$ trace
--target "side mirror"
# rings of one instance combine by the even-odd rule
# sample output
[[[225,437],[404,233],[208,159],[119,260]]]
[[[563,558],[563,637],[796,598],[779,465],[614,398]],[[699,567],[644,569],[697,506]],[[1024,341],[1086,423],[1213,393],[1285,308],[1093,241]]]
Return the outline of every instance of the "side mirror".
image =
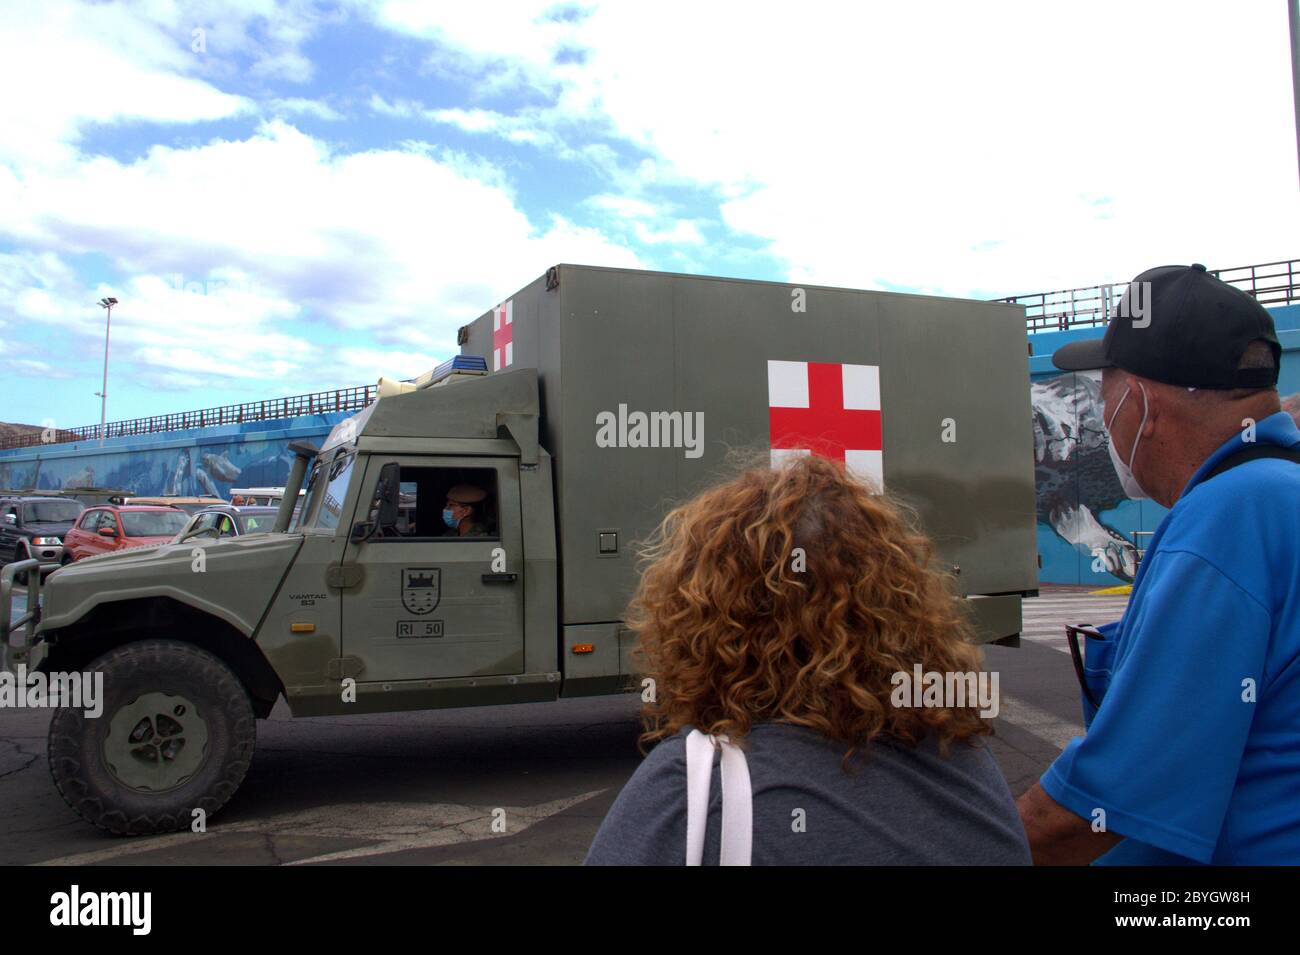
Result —
[[[111,527],[102,527],[98,529],[99,536],[113,538],[117,537],[117,533],[115,529]]]
[[[12,513],[6,513],[4,516],[4,520],[5,524],[10,525],[16,525],[17,521],[16,515]]]

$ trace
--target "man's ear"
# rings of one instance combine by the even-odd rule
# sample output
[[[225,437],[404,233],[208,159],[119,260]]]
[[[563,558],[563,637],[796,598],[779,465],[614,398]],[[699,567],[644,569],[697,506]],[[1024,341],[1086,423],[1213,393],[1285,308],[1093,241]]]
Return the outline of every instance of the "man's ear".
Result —
[[[1134,392],[1141,394],[1139,386],[1146,391],[1148,409],[1146,423],[1142,430],[1142,437],[1148,438],[1153,434],[1155,423],[1162,413],[1167,413],[1169,409],[1169,393],[1167,389],[1174,387],[1132,376],[1132,384]]]

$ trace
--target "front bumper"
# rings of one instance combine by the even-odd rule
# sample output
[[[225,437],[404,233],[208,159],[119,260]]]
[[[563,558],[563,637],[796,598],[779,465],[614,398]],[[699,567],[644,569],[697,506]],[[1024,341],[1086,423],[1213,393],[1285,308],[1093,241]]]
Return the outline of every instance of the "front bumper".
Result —
[[[39,561],[41,570],[46,571],[60,567],[65,548],[63,545],[34,545],[29,542],[28,549],[30,557]]]

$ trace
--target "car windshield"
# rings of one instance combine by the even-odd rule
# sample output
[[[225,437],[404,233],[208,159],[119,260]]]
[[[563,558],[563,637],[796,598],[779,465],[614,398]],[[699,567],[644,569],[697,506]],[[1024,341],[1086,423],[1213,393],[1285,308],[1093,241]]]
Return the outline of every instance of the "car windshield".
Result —
[[[42,501],[25,504],[23,510],[25,522],[70,522],[75,520],[83,509],[82,505],[74,501]]]
[[[266,513],[262,514],[240,514],[237,519],[242,534],[265,533],[272,530],[277,515],[273,513]]]
[[[187,515],[180,511],[142,511],[136,512],[122,511],[120,517],[126,537],[153,537],[172,536],[178,533],[187,525]]]

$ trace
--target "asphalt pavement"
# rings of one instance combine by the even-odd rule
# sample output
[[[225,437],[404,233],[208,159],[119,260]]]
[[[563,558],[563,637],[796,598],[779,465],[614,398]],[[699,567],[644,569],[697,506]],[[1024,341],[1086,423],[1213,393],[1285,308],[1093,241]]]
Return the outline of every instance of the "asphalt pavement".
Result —
[[[283,702],[258,728],[258,751],[242,787],[202,833],[123,838],[105,835],[80,820],[64,803],[51,782],[45,758],[48,710],[0,709],[0,864],[579,864],[603,816],[641,759],[637,749],[639,697],[619,696],[500,707],[293,720]],[[1119,618],[1127,598],[1091,596],[1079,588],[1045,588],[1041,597],[1025,601],[1025,631],[1020,648],[988,647],[986,667],[998,673],[1003,704],[990,745],[1015,795],[1030,787],[1070,738],[1082,731],[1077,688],[1062,629],[1066,622],[1102,623]]]

